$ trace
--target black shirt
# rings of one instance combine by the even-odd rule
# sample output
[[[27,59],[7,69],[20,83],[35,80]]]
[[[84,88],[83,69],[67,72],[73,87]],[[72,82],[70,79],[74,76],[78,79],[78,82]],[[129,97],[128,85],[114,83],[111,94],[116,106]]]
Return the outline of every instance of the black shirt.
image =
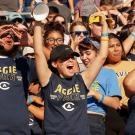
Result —
[[[47,86],[43,88],[43,93],[45,104],[45,114],[44,127],[46,134],[47,135],[88,135],[89,133],[89,131],[87,123],[87,117],[86,112],[87,108],[86,107],[87,103],[86,98],[86,94],[87,90],[82,78],[81,75],[77,74],[75,74],[72,78],[72,79],[67,80],[59,77],[57,74],[52,73],[50,80]]]
[[[24,59],[19,58],[21,59],[14,60],[11,58],[0,58],[0,135],[5,135],[9,134],[18,135],[29,135],[30,131],[29,132],[28,119],[28,112],[26,102],[26,98],[25,98],[27,91],[26,93],[27,87],[27,66],[24,60]]]

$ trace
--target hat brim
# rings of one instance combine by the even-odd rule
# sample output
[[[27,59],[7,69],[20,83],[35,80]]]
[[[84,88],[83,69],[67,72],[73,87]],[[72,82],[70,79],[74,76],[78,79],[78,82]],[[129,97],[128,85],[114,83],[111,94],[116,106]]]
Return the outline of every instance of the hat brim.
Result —
[[[66,53],[57,59],[58,60],[66,60],[74,56],[79,57],[80,56],[79,53],[75,52],[64,52]]]

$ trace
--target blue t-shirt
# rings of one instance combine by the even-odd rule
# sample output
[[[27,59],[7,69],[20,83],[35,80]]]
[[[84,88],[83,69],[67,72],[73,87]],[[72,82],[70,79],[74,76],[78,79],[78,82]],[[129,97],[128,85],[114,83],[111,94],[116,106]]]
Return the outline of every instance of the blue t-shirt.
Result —
[[[94,82],[92,83],[91,88],[91,89],[96,91],[103,95],[108,96],[116,96],[121,98],[121,94],[117,78],[115,73],[112,69],[102,68],[99,73]],[[99,113],[106,114],[107,108],[107,107],[103,105],[104,104],[98,102],[98,100],[93,97],[89,96],[91,97],[87,97],[87,112],[95,112]]]
[[[25,98],[27,87],[27,64],[25,60],[21,58],[16,60],[13,60],[13,58],[0,58],[0,135],[25,135],[30,135],[30,132],[28,124],[28,111]]]
[[[89,130],[89,128],[87,122],[87,100],[86,95],[87,89],[85,85],[81,76],[82,75],[77,74],[72,77],[71,79],[67,79],[61,78],[56,74],[52,73],[50,80],[47,86],[43,88],[43,93],[45,104],[45,113],[44,128],[46,132],[46,135],[90,135]]]

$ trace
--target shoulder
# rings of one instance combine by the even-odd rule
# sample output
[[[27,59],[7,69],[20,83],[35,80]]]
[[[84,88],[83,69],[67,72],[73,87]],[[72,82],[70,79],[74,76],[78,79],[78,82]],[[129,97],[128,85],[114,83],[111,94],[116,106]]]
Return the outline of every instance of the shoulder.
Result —
[[[115,74],[115,71],[112,69],[106,67],[102,67],[104,68],[101,68],[100,73],[103,73],[105,75],[111,74]]]

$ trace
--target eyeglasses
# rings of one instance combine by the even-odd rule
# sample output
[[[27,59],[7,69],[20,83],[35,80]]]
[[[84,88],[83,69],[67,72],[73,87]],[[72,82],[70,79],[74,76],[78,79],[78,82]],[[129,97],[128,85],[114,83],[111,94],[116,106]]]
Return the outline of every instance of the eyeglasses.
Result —
[[[57,42],[57,44],[63,44],[63,39],[61,38],[53,39],[55,38],[48,38],[47,37],[46,42],[50,44],[55,44],[53,43]]]
[[[65,25],[66,24],[64,20],[63,22],[59,22],[63,25]]]
[[[87,31],[75,31],[70,33],[73,34],[74,32],[75,35],[80,36],[82,33],[84,36],[88,36],[89,32]]]
[[[66,24],[65,21],[60,22],[62,21],[56,21],[56,22],[61,24],[64,25]]]

